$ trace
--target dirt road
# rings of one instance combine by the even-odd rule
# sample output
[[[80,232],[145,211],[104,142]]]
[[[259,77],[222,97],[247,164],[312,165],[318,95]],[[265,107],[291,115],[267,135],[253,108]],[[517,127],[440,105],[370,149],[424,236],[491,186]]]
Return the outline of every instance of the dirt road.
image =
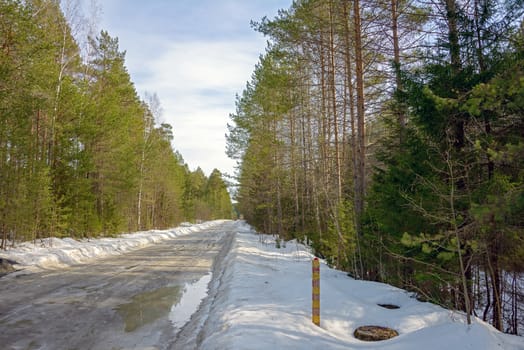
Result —
[[[225,255],[230,248],[234,233],[234,222],[227,222],[203,231],[186,235],[126,254],[71,268],[15,277],[0,278],[0,349],[95,349],[170,349],[175,342],[177,333],[194,310],[187,310],[197,307],[207,288],[214,262]]]

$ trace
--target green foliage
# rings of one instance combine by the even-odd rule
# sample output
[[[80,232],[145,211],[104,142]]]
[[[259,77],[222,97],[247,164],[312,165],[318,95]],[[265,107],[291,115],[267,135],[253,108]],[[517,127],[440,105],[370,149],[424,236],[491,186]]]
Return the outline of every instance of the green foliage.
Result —
[[[226,183],[222,177],[222,174],[215,168],[208,179],[201,169],[197,168],[194,172],[189,172],[186,176],[185,187],[183,197],[183,210],[187,219],[193,221],[211,220],[220,219],[231,219],[233,216],[233,206],[228,192]]]
[[[442,57],[430,57],[417,70],[403,73],[404,94],[397,96],[398,102],[407,104],[409,122],[403,130],[402,139],[398,128],[390,127],[378,155],[380,162],[374,173],[368,198],[367,219],[368,239],[364,250],[372,254],[372,247],[377,244],[383,245],[386,256],[365,259],[370,269],[380,268],[384,279],[431,296],[432,300],[463,309],[465,301],[457,303],[453,299],[454,295],[443,291],[440,286],[445,282],[464,297],[464,288],[470,288],[473,267],[492,271],[492,279],[497,279],[501,271],[523,271],[522,248],[524,227],[522,219],[523,163],[521,155],[523,151],[524,119],[522,75],[522,37],[518,35],[509,40],[508,32],[500,32],[499,38],[505,37],[507,46],[487,40],[478,45],[491,45],[498,48],[490,53],[476,51],[478,56],[474,59],[464,54],[473,48],[462,28],[472,25],[464,16],[457,24],[459,56],[442,61]],[[411,265],[409,269],[402,267],[403,259],[409,259]],[[487,301],[488,305],[501,304],[501,299]],[[465,287],[459,286],[458,276],[465,280]],[[484,12],[486,23],[495,20]],[[490,295],[500,295],[501,290],[494,290]],[[492,9],[489,1],[483,10]],[[451,43],[446,48],[452,57]],[[481,61],[481,69],[476,68],[477,62]],[[500,30],[500,23],[494,27]],[[466,268],[461,272],[461,264]]]
[[[211,210],[211,219],[231,219],[233,210],[231,200],[226,185],[219,170],[214,169],[207,182],[205,192],[205,199]]]
[[[340,269],[356,273],[357,257],[357,235],[355,229],[353,205],[350,201],[345,201],[340,203],[337,209],[337,214],[334,220],[329,223],[327,232],[321,237],[319,245],[314,245],[317,251],[326,257],[328,263]]]
[[[189,173],[181,156],[172,149],[172,127],[166,123],[156,127],[154,119],[159,117],[158,108],[140,100],[125,66],[125,52],[120,51],[117,38],[111,37],[107,31],[101,31],[97,37],[89,39],[91,54],[82,61],[77,43],[71,34],[71,29],[61,10],[59,1],[10,1],[0,1],[0,248],[6,248],[7,240],[20,241],[56,236],[91,237],[103,234],[110,235],[129,230],[170,227],[189,219],[184,212],[183,203],[199,200],[207,206],[204,192],[208,179],[202,174],[197,194],[186,188]],[[231,204],[224,185],[214,175],[210,188],[213,205],[210,214],[204,218],[231,217]]]
[[[407,233],[403,233],[400,243],[410,250],[412,255],[418,255],[413,252],[418,252],[421,259],[425,261],[429,260],[431,258],[435,258],[442,264],[453,261],[451,259],[457,259],[457,239],[448,233],[446,234],[441,233],[429,235],[427,234],[421,233],[417,235],[411,235]],[[478,244],[473,240],[465,242],[467,243],[461,249],[462,254],[466,254],[466,249],[473,251],[477,250]]]
[[[262,57],[243,93],[238,96],[228,135],[228,155],[239,161],[237,201],[239,210],[257,229],[284,237],[307,236],[316,252],[336,266],[355,271],[355,275],[390,282],[415,291],[427,299],[468,311],[477,300],[470,302],[474,271],[484,271],[494,289],[486,305],[501,310],[501,271],[524,271],[523,253],[524,107],[524,43],[522,35],[523,2],[509,2],[502,7],[497,1],[443,1],[424,4],[402,1],[361,4],[362,29],[353,16],[356,2],[344,2],[311,0],[294,2],[289,9],[280,11],[275,19],[265,19],[252,25],[271,39],[266,54]],[[364,102],[359,94],[360,68],[356,61],[361,55],[364,61]],[[376,33],[390,33],[396,29],[403,33],[397,45],[381,51],[395,37]],[[424,41],[425,52],[401,48],[410,45]],[[364,28],[363,45],[359,48],[354,34]],[[365,136],[359,123],[363,107],[367,123]],[[360,195],[366,191],[365,213],[361,218]],[[390,69],[385,69],[392,51],[398,56]],[[428,36],[420,34],[426,28],[440,28]],[[365,28],[380,28],[366,37]],[[392,16],[396,16],[397,28],[392,27]],[[359,187],[362,182],[368,183],[365,191]],[[360,175],[364,162],[366,175]]]
[[[289,93],[287,91],[291,78],[287,70],[287,63],[281,59],[275,50],[262,57],[256,68],[251,81],[247,86],[241,97],[237,97],[237,111],[231,117],[235,125],[230,127],[230,132],[228,136],[228,153],[230,157],[242,159],[242,165],[239,172],[239,180],[242,184],[237,194],[238,207],[246,219],[256,227],[272,233],[284,234],[289,223],[283,216],[284,208],[289,202],[284,186],[289,175],[288,171],[279,165],[280,150],[284,149],[285,145],[278,136],[278,130],[284,116],[292,106]],[[278,204],[274,200],[278,197]]]
[[[523,2],[514,0],[502,6],[496,1],[443,1],[424,4],[402,1],[361,4],[362,29],[356,18],[357,2],[311,1],[295,1],[289,9],[280,11],[275,19],[264,19],[252,26],[270,38],[269,46],[242,95],[238,97],[228,136],[228,155],[239,161],[238,208],[249,222],[265,233],[311,238],[313,248],[331,263],[365,277],[389,282],[415,291],[429,300],[467,311],[479,302],[493,308],[493,323],[501,330],[502,271],[524,271],[523,251],[524,109],[524,43],[522,33]],[[491,287],[490,300],[473,300],[472,285],[475,271],[483,271]],[[360,218],[361,171],[364,162],[368,173],[364,216]],[[364,58],[364,107],[359,86],[359,56]],[[380,28],[371,35],[363,35],[364,44],[360,48],[354,35],[364,28]],[[418,41],[424,41],[425,52],[401,48]],[[363,107],[367,123],[365,136],[359,123]],[[404,35],[395,43],[395,34],[382,36],[377,32],[390,33],[397,29]],[[419,33],[426,28],[440,28],[428,36]],[[386,70],[391,52],[395,52],[395,62]],[[385,51],[380,51],[390,40],[394,44]],[[367,149],[360,149],[363,139]]]

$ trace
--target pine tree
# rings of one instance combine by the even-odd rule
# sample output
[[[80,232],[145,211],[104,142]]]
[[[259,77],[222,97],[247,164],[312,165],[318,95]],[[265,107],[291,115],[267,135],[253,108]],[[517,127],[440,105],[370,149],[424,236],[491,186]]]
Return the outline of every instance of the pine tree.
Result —
[[[218,169],[214,169],[207,181],[205,192],[205,200],[211,211],[211,215],[210,219],[214,220],[219,219],[232,219],[232,205],[226,184],[222,178],[222,175]]]
[[[406,94],[398,97],[408,104],[410,111],[405,138],[397,152],[386,143],[381,157],[382,165],[375,174],[368,212],[372,224],[369,234],[376,245],[382,245],[392,259],[380,267],[384,278],[391,281],[398,276],[401,285],[407,285],[434,300],[466,311],[469,317],[474,304],[473,275],[482,271],[490,282],[487,293],[490,299],[486,302],[478,294],[476,302],[486,306],[485,317],[491,307],[492,323],[499,329],[503,328],[501,248],[506,238],[499,234],[508,221],[495,219],[507,215],[494,210],[493,203],[498,203],[498,208],[506,208],[505,199],[512,201],[521,196],[518,189],[515,197],[510,195],[518,182],[508,181],[506,169],[496,165],[491,147],[497,137],[511,122],[495,110],[484,98],[487,87],[500,79],[492,80],[511,66],[513,71],[519,69],[516,61],[503,59],[501,40],[508,44],[512,29],[504,19],[509,17],[503,13],[496,14],[496,9],[490,1],[484,2],[483,17],[479,12],[479,2],[467,3],[449,0],[441,2],[439,9],[444,15],[438,23],[443,30],[440,40],[419,70],[412,73],[404,72],[403,86]],[[490,32],[497,31],[498,43],[490,42]],[[448,282],[453,287],[445,292],[439,287]],[[412,266],[406,270],[400,269],[409,260]],[[510,49],[506,54],[511,57],[515,54]],[[483,49],[488,46],[494,49],[490,52]],[[500,100],[513,100],[514,95]]]
[[[93,168],[89,175],[95,189],[97,215],[100,219],[103,231],[108,233],[112,233],[136,226],[134,218],[136,212],[133,207],[137,187],[140,174],[136,165],[140,162],[140,143],[143,127],[143,109],[124,64],[125,52],[119,52],[118,38],[112,38],[107,32],[102,31],[99,37],[91,41],[96,54],[92,62],[94,83],[89,87],[93,98],[88,114],[90,130],[86,136],[86,150],[92,156]]]

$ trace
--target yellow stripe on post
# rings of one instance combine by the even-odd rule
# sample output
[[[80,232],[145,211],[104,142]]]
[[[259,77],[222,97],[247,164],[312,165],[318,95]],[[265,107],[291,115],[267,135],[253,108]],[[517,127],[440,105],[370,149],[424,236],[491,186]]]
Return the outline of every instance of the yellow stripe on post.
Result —
[[[312,321],[315,325],[320,326],[320,262],[318,258],[314,258],[312,262]]]

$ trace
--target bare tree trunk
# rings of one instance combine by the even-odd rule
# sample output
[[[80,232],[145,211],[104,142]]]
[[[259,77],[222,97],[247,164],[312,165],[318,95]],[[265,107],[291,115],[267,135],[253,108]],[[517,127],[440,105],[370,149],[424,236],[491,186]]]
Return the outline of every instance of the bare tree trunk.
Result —
[[[311,118],[309,108],[309,103],[303,106],[302,116],[301,120],[302,120],[301,126],[302,130],[302,173],[303,179],[302,198],[303,208],[301,218],[301,231],[304,232],[306,225],[306,213],[311,213],[312,211],[311,207],[312,197],[309,180],[310,176],[308,172],[309,166],[308,166],[311,153],[311,149],[310,149],[313,139],[311,135]],[[307,96],[310,96],[309,85],[306,87],[307,91]],[[309,99],[305,100],[309,102]]]
[[[448,27],[448,34],[450,57],[450,62],[455,74],[461,69],[460,46],[459,42],[458,27],[457,18],[458,20],[458,14],[456,0],[445,0],[446,16]]]
[[[454,234],[455,234],[460,271],[461,275],[460,274],[464,298],[465,307],[467,323],[469,326],[471,323],[471,308],[470,295],[468,285],[468,281],[466,275],[466,270],[464,264],[462,252],[461,241],[457,224],[457,220],[458,214],[455,209],[455,185],[456,181],[454,173],[454,167],[452,163],[451,157],[448,150],[446,159],[448,170],[450,177],[450,195],[449,202],[451,211]]]
[[[336,85],[335,49],[334,39],[335,35],[334,30],[334,25],[332,1],[329,8],[330,28],[330,46],[331,84],[331,92],[334,134],[335,152],[335,168],[337,192],[337,207],[342,199],[342,184],[341,163],[339,145],[339,131],[337,115]],[[338,217],[338,210],[337,215]]]
[[[363,266],[360,246],[359,215],[356,209],[358,206],[359,180],[358,161],[356,124],[354,86],[352,72],[353,74],[352,64],[350,38],[351,34],[350,29],[349,0],[348,2],[344,2],[343,7],[345,38],[345,54],[344,52],[346,71],[346,86],[345,90],[347,93],[346,103],[349,108],[351,134],[349,142],[351,151],[350,154],[351,170],[352,177],[353,195],[354,226],[356,234],[355,238],[356,242],[355,263],[358,267],[355,268],[355,276],[363,276]]]
[[[143,190],[145,172],[146,150],[150,135],[153,125],[153,116],[149,115],[147,111],[144,117],[144,122],[143,143],[141,152],[140,171],[139,188],[138,192],[137,209],[137,229],[140,230],[142,229],[142,212]],[[153,98],[152,96],[150,102],[152,105]]]
[[[351,137],[350,141],[351,147],[352,173],[354,192],[354,199],[356,199],[358,191],[358,171],[357,148],[356,125],[354,89],[352,73],[351,49],[350,42],[350,36],[348,2],[344,2],[344,7],[343,7],[345,22],[344,20],[345,28],[345,54],[346,76],[346,88],[348,96],[348,102],[350,118]],[[355,200],[354,207],[358,206]]]
[[[511,321],[513,330],[513,334],[518,335],[519,322],[518,313],[519,306],[518,297],[518,276],[517,272],[513,272],[512,287],[512,317]]]
[[[488,273],[485,273],[485,278],[486,298],[486,304],[484,308],[483,315],[482,320],[483,318],[483,321],[487,322],[488,318],[488,314],[491,307],[491,291],[490,293],[491,288],[490,287]]]
[[[475,31],[477,42],[477,58],[479,66],[480,72],[484,72],[486,70],[486,66],[484,58],[484,54],[483,51],[484,51],[482,39],[481,27],[479,21],[480,14],[479,13],[479,8],[481,5],[478,0],[474,0],[474,15]]]
[[[321,132],[319,136],[322,167],[323,174],[321,177],[325,182],[329,182],[329,155],[328,153],[329,135],[328,110],[328,103],[326,103],[328,98],[328,90],[326,87],[326,61],[324,47],[324,38],[323,27],[320,30],[320,41],[319,45],[320,53],[321,75],[321,109],[320,118]]]
[[[496,250],[494,247],[490,247],[488,253],[488,266],[491,277],[492,297],[493,312],[492,317],[492,325],[499,330],[503,331],[502,309],[501,290],[501,285],[500,270],[498,262],[498,255]]]
[[[402,84],[400,70],[400,51],[398,31],[398,0],[391,0],[391,24],[393,44],[395,72],[395,80],[397,89],[402,89]]]
[[[364,81],[363,73],[362,32],[360,9],[360,0],[353,0],[354,24],[355,67],[357,100],[356,104],[357,108],[357,166],[356,170],[358,175],[355,197],[355,210],[357,223],[357,234],[361,236],[362,232],[361,218],[364,210],[365,180],[365,119]]]
[[[393,43],[394,61],[395,80],[396,86],[396,91],[398,92],[402,90],[401,68],[400,55],[400,50],[398,30],[398,18],[399,16],[398,12],[399,0],[391,0],[391,26]],[[397,121],[399,128],[399,143],[402,144],[404,138],[405,120],[405,114],[402,106],[397,104],[395,108],[397,116]]]
[[[277,175],[277,217],[278,223],[277,228],[277,232],[279,236],[282,236],[283,232],[283,214],[282,207],[281,190],[281,186],[280,179]]]
[[[297,232],[299,222],[298,222],[300,215],[299,186],[298,188],[298,174],[296,162],[296,156],[295,152],[296,146],[296,133],[295,116],[292,111],[289,116],[290,134],[290,148],[291,168],[293,183],[294,212],[293,225],[293,230]]]
[[[6,250],[7,246],[7,231],[6,226],[4,222],[2,222],[1,229],[2,241],[0,245],[0,249],[5,250]]]
[[[142,155],[140,167],[140,174],[139,187],[137,205],[137,229],[141,231],[141,226],[142,224],[141,219],[142,205],[143,183],[144,164],[145,160],[145,151],[144,148],[142,151]]]

